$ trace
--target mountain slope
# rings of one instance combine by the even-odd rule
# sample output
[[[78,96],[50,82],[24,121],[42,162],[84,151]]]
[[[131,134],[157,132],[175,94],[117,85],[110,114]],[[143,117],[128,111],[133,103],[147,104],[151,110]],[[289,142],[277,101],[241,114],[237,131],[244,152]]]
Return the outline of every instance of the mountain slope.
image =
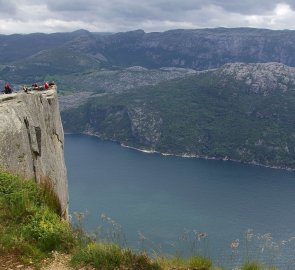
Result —
[[[40,33],[26,34],[0,35],[0,63],[8,63],[22,59],[28,57],[37,53],[41,51],[58,47],[63,45],[70,41],[75,39],[82,35],[85,35],[85,29],[80,31],[76,31],[69,33],[58,33],[48,34]]]
[[[223,159],[223,158],[286,168],[295,168],[295,69],[276,63],[266,64],[228,64],[219,69],[200,73],[186,78],[171,81],[121,94],[111,94],[95,98],[78,108],[63,112],[62,116],[65,129],[71,132],[83,132],[95,134],[104,139],[111,139],[133,147],[180,155],[191,155]]]
[[[86,71],[96,70],[100,68],[100,64],[98,60],[90,56],[80,53],[61,47],[52,49],[41,51],[33,55],[28,57],[11,63],[11,65],[3,67],[0,73],[1,77],[3,77],[7,80],[11,81],[15,83],[31,83],[37,80],[44,80],[44,77],[57,75],[60,77],[70,74],[77,76],[76,72],[77,73],[82,73]]]
[[[64,86],[70,85],[73,93],[62,96],[59,99],[62,111],[67,107],[75,107],[79,104],[86,102],[87,98],[94,96],[92,95],[114,92],[121,92],[142,86],[155,85],[160,82],[188,76],[197,73],[196,70],[176,68],[147,69],[140,67],[131,67],[120,70],[98,70],[85,73],[74,76],[71,74],[59,77],[59,81],[66,93],[69,89]]]
[[[140,66],[151,69],[157,69],[163,67],[172,67],[189,68],[200,70],[211,68],[217,68],[229,62],[264,62],[279,62],[291,66],[295,66],[295,31],[285,30],[276,31],[272,30],[245,28],[235,28],[231,29],[221,28],[213,29],[179,30],[172,30],[164,32],[146,33],[141,30],[106,35],[98,33],[93,33],[83,30],[68,33],[17,35],[0,35],[0,79],[14,83],[31,83],[36,80],[43,81],[49,78],[55,79],[62,89],[73,89],[72,85],[66,82],[78,77],[78,81],[83,80],[84,74],[88,74],[103,68],[110,70],[119,70],[132,66]],[[70,79],[63,77],[70,75]],[[81,88],[77,85],[76,89]]]
[[[219,67],[228,62],[280,62],[290,66],[295,66],[295,57],[293,53],[295,46],[295,31],[283,30],[278,31],[261,29],[243,28],[235,28],[231,29],[223,28],[217,28],[213,29],[179,30],[172,30],[164,32],[146,33],[141,30],[115,34],[106,36],[96,36],[96,43],[93,37],[87,37],[83,40],[83,46],[79,46],[76,39],[68,44],[78,50],[82,49],[93,55],[99,55],[106,59],[106,64],[113,66],[131,66],[138,65],[150,68],[156,68],[166,66],[184,67],[198,69],[205,69]],[[87,42],[87,38],[89,46],[86,46]]]

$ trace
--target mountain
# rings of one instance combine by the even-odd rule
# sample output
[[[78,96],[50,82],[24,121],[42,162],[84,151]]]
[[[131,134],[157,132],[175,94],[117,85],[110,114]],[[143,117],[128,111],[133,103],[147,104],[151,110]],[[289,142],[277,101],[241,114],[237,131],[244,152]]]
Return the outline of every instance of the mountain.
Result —
[[[46,34],[42,33],[24,34],[0,35],[0,63],[5,64],[25,58],[35,54],[41,51],[50,49],[55,48],[61,46],[74,39],[81,36],[85,35],[85,30],[80,30],[69,33],[60,33]]]
[[[165,66],[170,66],[192,68],[200,70],[219,67],[228,62],[244,62],[248,63],[257,62],[279,62],[291,66],[295,66],[295,57],[293,53],[295,46],[295,31],[285,30],[278,31],[261,29],[245,28],[235,28],[231,29],[223,28],[216,28],[214,29],[180,30],[172,30],[164,32],[145,33],[141,30],[114,34],[105,36],[83,36],[83,43],[77,39],[69,42],[70,46],[78,51],[83,51],[92,55],[99,55],[105,59],[105,64],[111,66],[133,66],[138,65],[150,68],[157,68]]]
[[[139,66],[135,67],[130,67],[125,69],[115,70],[100,70],[89,72],[74,76],[72,74],[61,76],[59,76],[59,80],[64,90],[65,85],[70,85],[73,92],[69,93],[69,89],[65,89],[64,93],[67,94],[60,97],[61,110],[71,107],[75,107],[81,103],[85,102],[87,98],[112,92],[120,92],[127,91],[131,89],[149,85],[155,85],[160,82],[188,76],[197,73],[196,71],[191,69],[173,68],[147,69]]]
[[[17,84],[35,81],[42,81],[49,78],[55,79],[62,89],[73,89],[73,86],[62,81],[63,76],[71,75],[75,78],[83,79],[84,74],[103,69],[114,70],[119,70],[133,66],[140,66],[150,69],[157,69],[163,67],[176,67],[200,70],[219,67],[230,62],[260,63],[277,62],[291,66],[295,66],[295,31],[287,30],[271,30],[247,28],[216,28],[214,29],[176,30],[162,32],[146,33],[141,30],[113,34],[99,33],[92,33],[85,30],[80,30],[70,33],[43,34],[39,33],[27,35],[0,35],[0,79],[13,82]]]
[[[250,163],[255,163],[270,166],[295,169],[295,69],[278,63],[254,64],[235,63],[225,65],[221,68],[202,72],[183,78],[160,83],[154,86],[149,86],[122,93],[112,93],[92,98],[83,105],[63,112],[62,116],[65,129],[69,132],[92,133],[104,139],[114,140],[126,145],[142,149],[172,154],[235,160]]]
[[[101,64],[95,59],[89,56],[60,47],[61,48],[56,48],[47,50],[43,50],[29,57],[12,62],[10,65],[3,67],[0,73],[2,78],[8,78],[8,80],[17,83],[31,83],[35,81],[42,81],[46,80],[46,76],[55,75],[59,77],[70,74],[75,76],[79,73],[87,71],[99,69]]]

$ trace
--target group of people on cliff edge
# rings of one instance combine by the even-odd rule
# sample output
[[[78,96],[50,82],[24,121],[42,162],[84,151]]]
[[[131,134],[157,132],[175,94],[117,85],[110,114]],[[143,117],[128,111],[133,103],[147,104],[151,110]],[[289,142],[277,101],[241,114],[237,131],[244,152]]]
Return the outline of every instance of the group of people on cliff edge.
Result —
[[[48,81],[45,81],[43,85],[39,86],[35,81],[34,85],[33,83],[31,87],[24,87],[25,92],[27,90],[34,90],[38,91],[43,90],[48,90],[49,88],[50,87],[56,84],[53,82],[48,83]]]
[[[32,86],[30,87],[24,86],[23,89],[26,93],[30,91],[35,91],[50,90],[48,89],[54,85],[56,84],[53,82],[47,83],[49,82],[45,81],[44,84],[39,86],[36,82],[32,84]]]
[[[39,86],[36,82],[31,85],[33,86],[29,87],[25,86],[23,87],[23,91],[27,92],[30,91],[34,90],[36,91],[49,90],[49,88],[56,84],[53,82],[48,83],[46,80],[43,85]],[[11,86],[10,83],[6,82],[5,85],[4,90],[2,90],[2,93],[5,94],[10,94],[14,91],[13,90]]]

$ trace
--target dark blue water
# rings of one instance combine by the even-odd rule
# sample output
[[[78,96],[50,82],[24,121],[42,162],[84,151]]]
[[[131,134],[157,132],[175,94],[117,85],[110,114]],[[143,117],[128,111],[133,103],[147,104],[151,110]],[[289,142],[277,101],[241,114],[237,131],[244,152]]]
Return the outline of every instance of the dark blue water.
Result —
[[[93,230],[101,223],[100,215],[104,213],[121,225],[126,237],[128,245],[136,249],[141,248],[177,254],[185,254],[196,251],[212,257],[215,261],[225,266],[242,261],[247,257],[265,260],[270,264],[274,262],[286,269],[294,267],[295,249],[291,237],[295,235],[295,173],[283,170],[279,170],[225,161],[195,159],[149,154],[126,148],[114,143],[101,141],[94,137],[79,135],[65,135],[65,154],[69,180],[70,204],[70,211],[88,212],[85,224],[88,229]],[[230,243],[237,238],[241,243],[237,250],[230,250]],[[248,229],[253,229],[253,238],[246,242],[244,233]],[[198,240],[195,236],[204,231],[208,236]],[[258,236],[259,234],[271,233],[271,238]],[[291,239],[286,243],[280,241]]]

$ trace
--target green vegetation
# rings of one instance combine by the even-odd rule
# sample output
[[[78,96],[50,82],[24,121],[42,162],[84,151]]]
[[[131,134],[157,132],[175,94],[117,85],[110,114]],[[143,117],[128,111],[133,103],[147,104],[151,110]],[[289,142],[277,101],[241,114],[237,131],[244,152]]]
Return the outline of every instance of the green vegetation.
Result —
[[[56,48],[49,50],[41,51],[31,56],[12,63],[10,67],[6,67],[0,71],[1,76],[14,83],[32,83],[35,81],[43,81],[50,78],[54,78],[58,83],[64,75],[70,74],[74,77],[81,73],[88,71],[92,71],[100,68],[100,63],[94,58],[81,53],[76,52],[70,49],[64,48]]]
[[[249,85],[230,76],[224,76],[217,70],[196,75],[134,90],[127,93],[113,94],[93,98],[87,103],[81,106],[62,113],[62,117],[65,129],[70,132],[79,132],[90,131],[104,139],[116,140],[127,145],[139,148],[155,150],[161,152],[181,155],[186,154],[206,157],[225,158],[250,163],[257,163],[269,166],[275,166],[295,169],[295,98],[294,85],[288,85],[288,92],[275,88],[266,88],[266,90],[253,91]]]
[[[274,266],[270,267],[265,267],[261,264],[258,262],[252,261],[254,262],[246,262],[241,268],[241,270],[265,270],[263,269],[270,270],[277,270],[277,267]]]
[[[74,236],[68,223],[60,218],[60,208],[56,207],[57,203],[57,199],[47,183],[39,188],[33,181],[24,181],[18,177],[8,173],[0,172],[0,250],[3,252],[12,252],[20,256],[24,262],[38,262],[47,256],[50,251],[55,250],[66,252],[73,248],[75,241]]]
[[[134,270],[142,269],[147,270],[160,270],[161,268],[159,264],[150,260],[147,255],[143,254],[134,254],[131,250],[127,249],[123,249],[115,244],[103,243],[98,243],[92,242],[87,245],[73,254],[72,260],[71,262],[73,266],[91,265],[99,269],[111,270],[120,268]]]
[[[257,262],[249,262],[245,263],[242,267],[241,270],[261,270],[264,268]]]
[[[167,259],[166,257],[162,258],[158,258],[157,262],[161,265],[162,269],[173,269],[177,268],[194,269],[212,269],[213,267],[212,261],[211,259],[200,256],[194,256],[187,259],[186,259],[179,257],[174,257]],[[215,268],[216,270],[220,268]]]

